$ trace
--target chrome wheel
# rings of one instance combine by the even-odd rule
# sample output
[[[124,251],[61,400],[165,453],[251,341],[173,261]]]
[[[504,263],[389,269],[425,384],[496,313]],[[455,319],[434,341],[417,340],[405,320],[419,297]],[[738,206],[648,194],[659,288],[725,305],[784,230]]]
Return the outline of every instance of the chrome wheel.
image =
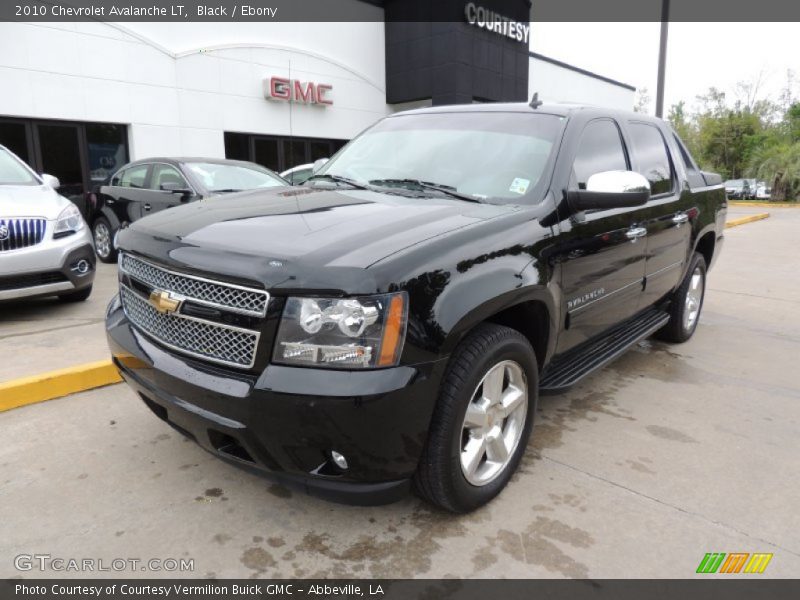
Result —
[[[695,325],[698,319],[702,303],[704,291],[704,277],[703,272],[698,265],[692,273],[690,282],[686,294],[684,312],[684,330],[691,331]]]
[[[528,408],[528,390],[525,375],[520,365],[513,361],[501,361],[488,371],[474,391],[466,412],[462,428],[460,460],[463,475],[470,484],[483,487],[500,475],[509,463],[517,448],[523,432]]]
[[[94,226],[94,242],[96,253],[103,258],[107,258],[111,252],[111,233],[105,223],[99,222]]]

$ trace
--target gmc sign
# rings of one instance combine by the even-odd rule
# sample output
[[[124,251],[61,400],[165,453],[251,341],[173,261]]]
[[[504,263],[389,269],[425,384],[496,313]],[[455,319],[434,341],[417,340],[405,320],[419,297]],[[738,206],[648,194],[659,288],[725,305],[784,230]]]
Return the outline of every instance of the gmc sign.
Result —
[[[332,85],[303,81],[274,76],[264,80],[264,94],[267,99],[288,102],[297,102],[307,104],[319,105],[325,107],[333,104],[333,100],[328,97],[328,93],[332,90]]]

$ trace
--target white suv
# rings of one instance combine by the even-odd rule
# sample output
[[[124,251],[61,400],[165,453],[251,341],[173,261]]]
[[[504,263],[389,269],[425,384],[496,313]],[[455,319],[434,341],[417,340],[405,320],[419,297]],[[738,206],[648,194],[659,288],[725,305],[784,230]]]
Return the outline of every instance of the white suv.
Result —
[[[46,175],[39,176],[14,154],[0,144],[0,301],[38,296],[56,295],[63,301],[83,301],[91,294],[96,262],[90,232],[76,206],[54,190],[59,186],[57,178]]]

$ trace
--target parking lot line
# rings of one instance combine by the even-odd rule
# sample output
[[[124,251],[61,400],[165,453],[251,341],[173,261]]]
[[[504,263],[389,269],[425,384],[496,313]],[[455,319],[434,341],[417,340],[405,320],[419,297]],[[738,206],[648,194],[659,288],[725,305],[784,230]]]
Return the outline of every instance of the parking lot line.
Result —
[[[758,207],[781,208],[800,208],[800,202],[781,202],[777,201],[773,202],[760,201],[729,201],[729,206],[734,207]]]
[[[768,218],[771,215],[768,213],[759,213],[757,214],[749,215],[727,221],[725,225],[726,228],[729,228],[764,219]]]
[[[103,360],[48,372],[41,374],[0,383],[0,412],[35,403],[49,400],[75,393],[120,382],[121,380],[116,368],[110,360]]]

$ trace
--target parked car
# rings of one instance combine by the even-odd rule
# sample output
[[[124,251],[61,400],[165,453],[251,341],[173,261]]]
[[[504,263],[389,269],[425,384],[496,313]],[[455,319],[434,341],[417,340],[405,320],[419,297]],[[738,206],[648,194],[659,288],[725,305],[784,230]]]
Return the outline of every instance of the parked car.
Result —
[[[310,178],[313,174],[314,163],[309,163],[294,167],[280,173],[281,176],[293,185],[300,185]]]
[[[758,182],[755,198],[759,200],[771,200],[771,187],[767,186],[765,182]]]
[[[724,183],[726,194],[729,199],[736,199],[738,200],[745,199],[750,190],[746,188],[745,180],[741,179],[737,179],[733,180],[729,180]]]
[[[698,326],[709,269],[721,251],[726,211],[725,191],[720,176],[700,171],[673,130],[665,122],[636,113],[535,103],[431,107],[388,116],[351,142],[299,189],[259,190],[155,215],[120,231],[120,294],[108,307],[106,326],[113,360],[123,377],[157,416],[223,459],[271,473],[310,492],[350,502],[388,502],[413,487],[422,497],[452,512],[466,512],[485,504],[507,485],[529,444],[539,393],[563,391],[652,333],[670,342],[688,341]]]
[[[136,161],[125,165],[91,193],[90,200],[93,206],[92,228],[94,243],[98,258],[104,262],[114,262],[118,257],[113,242],[116,231],[145,216],[189,202],[245,190],[287,186],[288,182],[272,171],[252,162],[205,158],[149,158]]]
[[[56,296],[63,301],[84,301],[91,295],[96,263],[89,229],[75,204],[55,192],[59,185],[57,178],[47,175],[39,175],[4,146],[0,146],[0,301],[41,296]]]

